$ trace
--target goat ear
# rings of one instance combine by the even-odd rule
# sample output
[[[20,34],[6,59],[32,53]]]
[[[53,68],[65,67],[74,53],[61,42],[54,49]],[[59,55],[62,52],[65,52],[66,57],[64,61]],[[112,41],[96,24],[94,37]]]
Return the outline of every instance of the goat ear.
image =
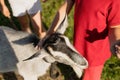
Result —
[[[67,13],[64,17],[64,18],[60,24],[57,30],[56,29],[56,33],[59,33],[64,34],[66,30],[66,29],[68,26]]]

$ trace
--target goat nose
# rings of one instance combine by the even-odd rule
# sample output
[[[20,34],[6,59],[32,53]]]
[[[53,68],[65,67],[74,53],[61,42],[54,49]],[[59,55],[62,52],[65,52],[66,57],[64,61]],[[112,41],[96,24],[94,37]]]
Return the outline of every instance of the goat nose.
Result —
[[[71,56],[73,57],[72,58],[74,62],[81,66],[87,67],[88,66],[88,62],[87,61],[84,57],[79,54],[75,54]]]

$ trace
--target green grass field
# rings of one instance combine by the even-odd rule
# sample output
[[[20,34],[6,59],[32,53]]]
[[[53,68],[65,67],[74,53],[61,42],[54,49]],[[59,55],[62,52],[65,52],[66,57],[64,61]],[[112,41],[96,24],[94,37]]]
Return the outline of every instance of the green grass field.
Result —
[[[120,80],[120,60],[118,59],[114,56],[112,56],[106,63],[104,67],[104,70],[103,71],[101,80]],[[45,25],[48,29],[54,17],[56,12],[57,12],[57,10],[61,4],[62,4],[64,0],[49,0],[45,3],[42,3],[43,10],[42,11],[42,17],[44,25]],[[73,37],[73,11],[74,13],[73,9],[68,17],[69,23],[69,28],[68,26],[66,33],[65,31],[65,35],[67,35],[71,41],[72,43]],[[12,26],[10,22],[9,19],[2,15],[1,11],[0,13],[0,25],[4,25],[9,27],[13,27]],[[20,28],[20,26],[16,18],[14,17],[12,17],[13,20],[17,27],[20,29],[19,26]],[[9,5],[8,6],[9,8]]]

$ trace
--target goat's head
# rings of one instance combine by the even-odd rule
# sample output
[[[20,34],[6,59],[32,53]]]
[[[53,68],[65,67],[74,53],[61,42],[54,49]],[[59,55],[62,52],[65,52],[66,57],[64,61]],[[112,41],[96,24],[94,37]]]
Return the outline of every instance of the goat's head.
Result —
[[[45,40],[43,44],[43,49],[39,51],[33,56],[30,58],[36,57],[40,55],[41,55],[42,52],[42,55],[44,50],[47,54],[48,55],[43,57],[47,62],[51,63],[55,61],[68,65],[69,65],[73,68],[76,73],[78,77],[81,77],[82,73],[81,69],[82,70],[86,68],[87,68],[88,64],[87,60],[82,56],[81,55],[72,45],[67,37],[64,35],[62,34],[65,32],[66,28],[67,17],[66,15],[64,19],[61,23],[60,26],[56,32],[48,36]],[[63,26],[64,24],[65,26],[65,27]]]
[[[43,45],[45,50],[53,57],[57,60],[56,61],[66,64],[71,65],[73,64],[68,62],[70,62],[70,60],[71,60],[77,64],[81,66],[78,67],[85,68],[86,68],[88,64],[87,63],[86,59],[80,55],[80,54],[72,45],[67,37],[62,34],[57,33],[53,33],[55,34],[50,35],[45,41]]]
[[[53,60],[54,59],[53,63],[55,61],[68,65],[69,65],[73,68],[79,78],[81,76],[80,71],[81,70],[87,68],[88,64],[86,59],[82,56],[81,55],[72,45],[69,40],[65,35],[57,33],[54,33],[48,37],[45,41],[43,45],[44,48],[49,55],[53,57],[54,58],[50,58],[46,57],[44,59],[48,62]]]

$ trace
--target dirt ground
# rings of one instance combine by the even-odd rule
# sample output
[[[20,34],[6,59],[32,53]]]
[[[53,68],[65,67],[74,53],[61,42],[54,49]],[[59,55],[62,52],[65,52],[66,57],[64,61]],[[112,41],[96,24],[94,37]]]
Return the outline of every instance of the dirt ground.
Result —
[[[50,75],[50,71],[49,71],[43,76],[39,77],[39,80],[81,80],[78,78],[77,77],[72,68],[66,65],[58,63],[60,64],[56,65],[58,66],[57,70],[59,73],[58,77],[56,78],[51,78]],[[0,74],[0,80],[23,80],[22,76],[18,75],[19,74],[14,74],[14,72],[7,72],[9,73]]]

